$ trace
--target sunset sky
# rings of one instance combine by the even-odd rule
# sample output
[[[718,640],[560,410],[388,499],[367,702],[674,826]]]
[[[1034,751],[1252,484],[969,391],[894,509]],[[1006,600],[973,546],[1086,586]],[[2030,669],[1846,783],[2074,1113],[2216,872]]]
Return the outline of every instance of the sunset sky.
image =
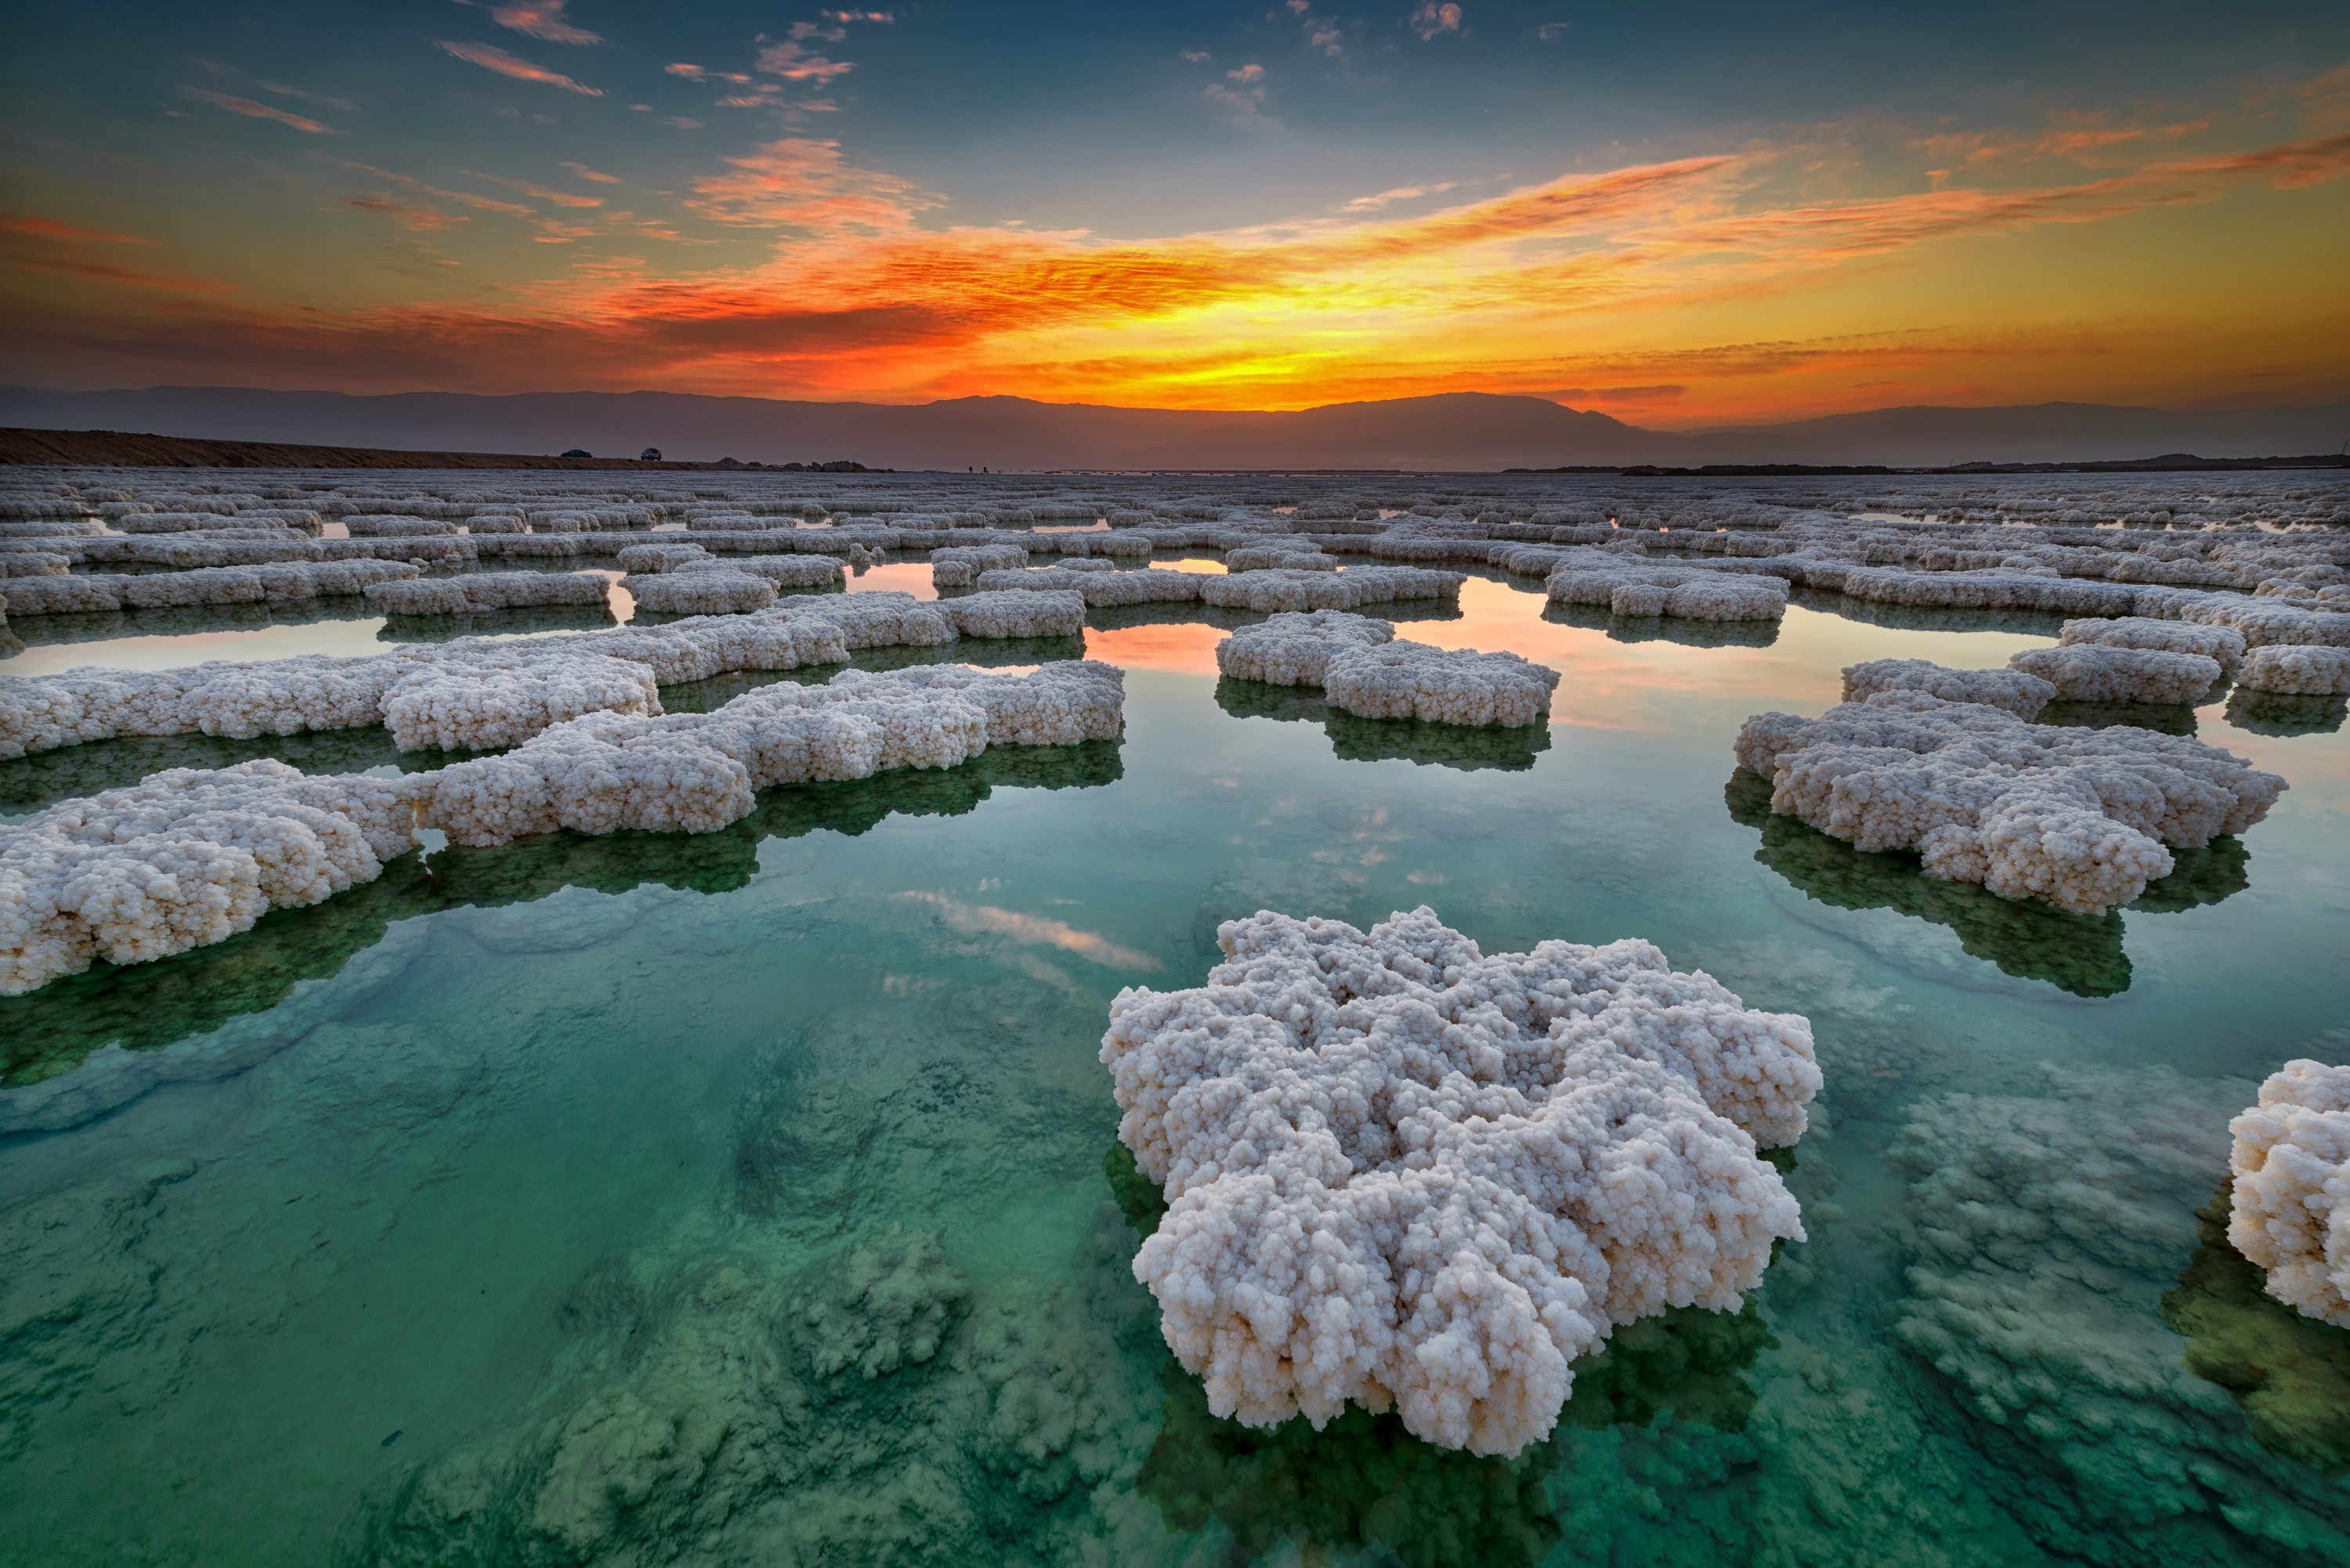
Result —
[[[1128,405],[1277,409],[1451,389],[1531,393],[1660,428],[1791,418],[1901,403],[2079,400],[2189,407],[2327,402],[2350,398],[2350,16],[2344,5],[1638,5],[1451,3],[1090,5],[898,4],[869,11],[607,0],[257,0],[228,6],[99,2],[20,13],[5,65],[8,182],[0,192],[1,380],[65,388],[222,384],[366,391],[642,389],[903,402],[984,392]]]

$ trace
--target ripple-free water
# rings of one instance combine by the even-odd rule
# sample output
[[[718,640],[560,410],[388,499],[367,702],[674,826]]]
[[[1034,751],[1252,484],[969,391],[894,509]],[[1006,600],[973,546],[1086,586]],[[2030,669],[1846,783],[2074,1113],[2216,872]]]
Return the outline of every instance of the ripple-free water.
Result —
[[[2350,1487],[2262,1440],[2230,1392],[2188,1373],[2160,1300],[2197,1252],[2195,1215],[2225,1175],[2226,1121],[2284,1059],[2349,1056],[2350,739],[2251,733],[2203,709],[2199,732],[2293,782],[2272,817],[2164,897],[2102,922],[2023,915],[1758,816],[1731,777],[1731,736],[1750,712],[1832,702],[1842,663],[1893,655],[1990,666],[2044,636],[1870,626],[1797,607],[1767,646],[1703,648],[1542,618],[1539,596],[1479,577],[1451,618],[1405,633],[1453,646],[1511,647],[1565,670],[1549,730],[1536,740],[1349,722],[1303,695],[1217,682],[1211,627],[1146,624],[1089,633],[1091,649],[1130,669],[1125,742],[774,794],[722,835],[551,838],[400,861],[377,884],[168,963],[85,977],[0,1005],[0,1556],[29,1563],[1156,1562],[2176,1563],[2350,1561]],[[1440,1455],[1364,1417],[1261,1436],[1213,1422],[1161,1345],[1106,1160],[1117,1119],[1097,1044],[1118,988],[1197,984],[1213,960],[1216,923],[1264,907],[1368,922],[1424,901],[1492,950],[1643,935],[1761,1005],[1813,1017],[1828,1085],[1791,1178],[1812,1236],[1773,1268],[1751,1319],[1681,1322],[1632,1342],[1554,1438],[1513,1466]],[[16,808],[103,783],[36,758],[0,766],[0,797]],[[364,744],[300,736],[244,746],[322,767],[387,765]],[[83,760],[98,774],[201,760],[174,753]]]

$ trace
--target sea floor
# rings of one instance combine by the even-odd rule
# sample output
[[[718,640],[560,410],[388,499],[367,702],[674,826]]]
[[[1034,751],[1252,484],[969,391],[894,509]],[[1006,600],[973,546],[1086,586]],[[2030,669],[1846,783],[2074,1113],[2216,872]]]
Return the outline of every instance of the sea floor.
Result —
[[[552,838],[405,857],[380,882],[179,960],[68,980],[0,1007],[0,1558],[29,1564],[1298,1563],[1914,1565],[2350,1563],[2350,1345],[2266,1307],[2198,1210],[2221,1192],[2230,1118],[2286,1059],[2350,1060],[2350,734],[2287,717],[2243,728],[2224,704],[2147,717],[2250,757],[2293,784],[2271,818],[2103,920],[2004,902],[1773,818],[1730,754],[1748,714],[1832,703],[1844,663],[1890,655],[1988,667],[2054,631],[1877,625],[1798,606],[1773,637],[1696,647],[1668,625],[1549,619],[1534,585],[1473,578],[1456,617],[1403,625],[1423,641],[1521,651],[1565,671],[1546,730],[1507,733],[1352,721],[1301,693],[1217,680],[1211,626],[1146,623],[1089,632],[1087,650],[1128,668],[1125,740],[772,794],[722,834]],[[1259,1434],[1211,1417],[1128,1270],[1149,1196],[1118,1179],[1115,1108],[1097,1049],[1113,993],[1199,983],[1222,921],[1264,908],[1368,922],[1424,903],[1492,951],[1640,935],[1762,1006],[1811,1016],[1827,1083],[1790,1176],[1811,1240],[1787,1248],[1743,1316],[1686,1314],[1620,1336],[1554,1438],[1512,1463],[1439,1452],[1367,1417]],[[377,732],[263,742],[125,742],[0,764],[0,814],[167,767],[271,754],[325,770],[400,765]],[[99,639],[24,657],[151,663],[151,639]]]

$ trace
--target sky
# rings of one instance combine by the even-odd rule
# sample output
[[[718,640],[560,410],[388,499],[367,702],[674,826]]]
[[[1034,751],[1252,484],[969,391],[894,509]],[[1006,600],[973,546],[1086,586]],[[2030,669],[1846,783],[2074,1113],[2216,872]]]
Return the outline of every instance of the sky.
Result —
[[[348,391],[645,389],[889,402],[997,394],[1129,406],[1282,409],[1460,389],[1528,394],[1660,429],[1762,422],[1887,406],[2092,401],[2183,408],[2327,403],[2350,399],[2350,7],[2331,4],[1494,5],[1482,0],[1126,5],[903,4],[848,11],[720,0],[265,0],[224,5],[93,0],[20,14],[0,74],[0,381],[61,388],[234,385]]]

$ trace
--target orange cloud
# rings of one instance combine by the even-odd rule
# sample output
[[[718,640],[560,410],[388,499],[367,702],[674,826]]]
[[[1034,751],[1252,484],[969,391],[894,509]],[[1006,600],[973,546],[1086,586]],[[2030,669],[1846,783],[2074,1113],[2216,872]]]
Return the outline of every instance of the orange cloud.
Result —
[[[492,19],[498,25],[544,40],[579,46],[598,44],[603,41],[599,35],[582,29],[564,19],[567,0],[519,0],[492,7]]]
[[[464,173],[469,177],[501,185],[534,198],[558,205],[575,208],[597,208],[605,205],[601,198],[558,191],[521,180],[492,175],[467,169]]]
[[[182,96],[207,103],[241,116],[271,120],[307,133],[332,135],[340,133],[331,127],[317,121],[245,99],[194,87],[182,87],[180,90]]]
[[[436,40],[437,47],[451,56],[515,79],[553,86],[585,96],[602,97],[602,89],[587,86],[564,74],[546,69],[492,46]]]

